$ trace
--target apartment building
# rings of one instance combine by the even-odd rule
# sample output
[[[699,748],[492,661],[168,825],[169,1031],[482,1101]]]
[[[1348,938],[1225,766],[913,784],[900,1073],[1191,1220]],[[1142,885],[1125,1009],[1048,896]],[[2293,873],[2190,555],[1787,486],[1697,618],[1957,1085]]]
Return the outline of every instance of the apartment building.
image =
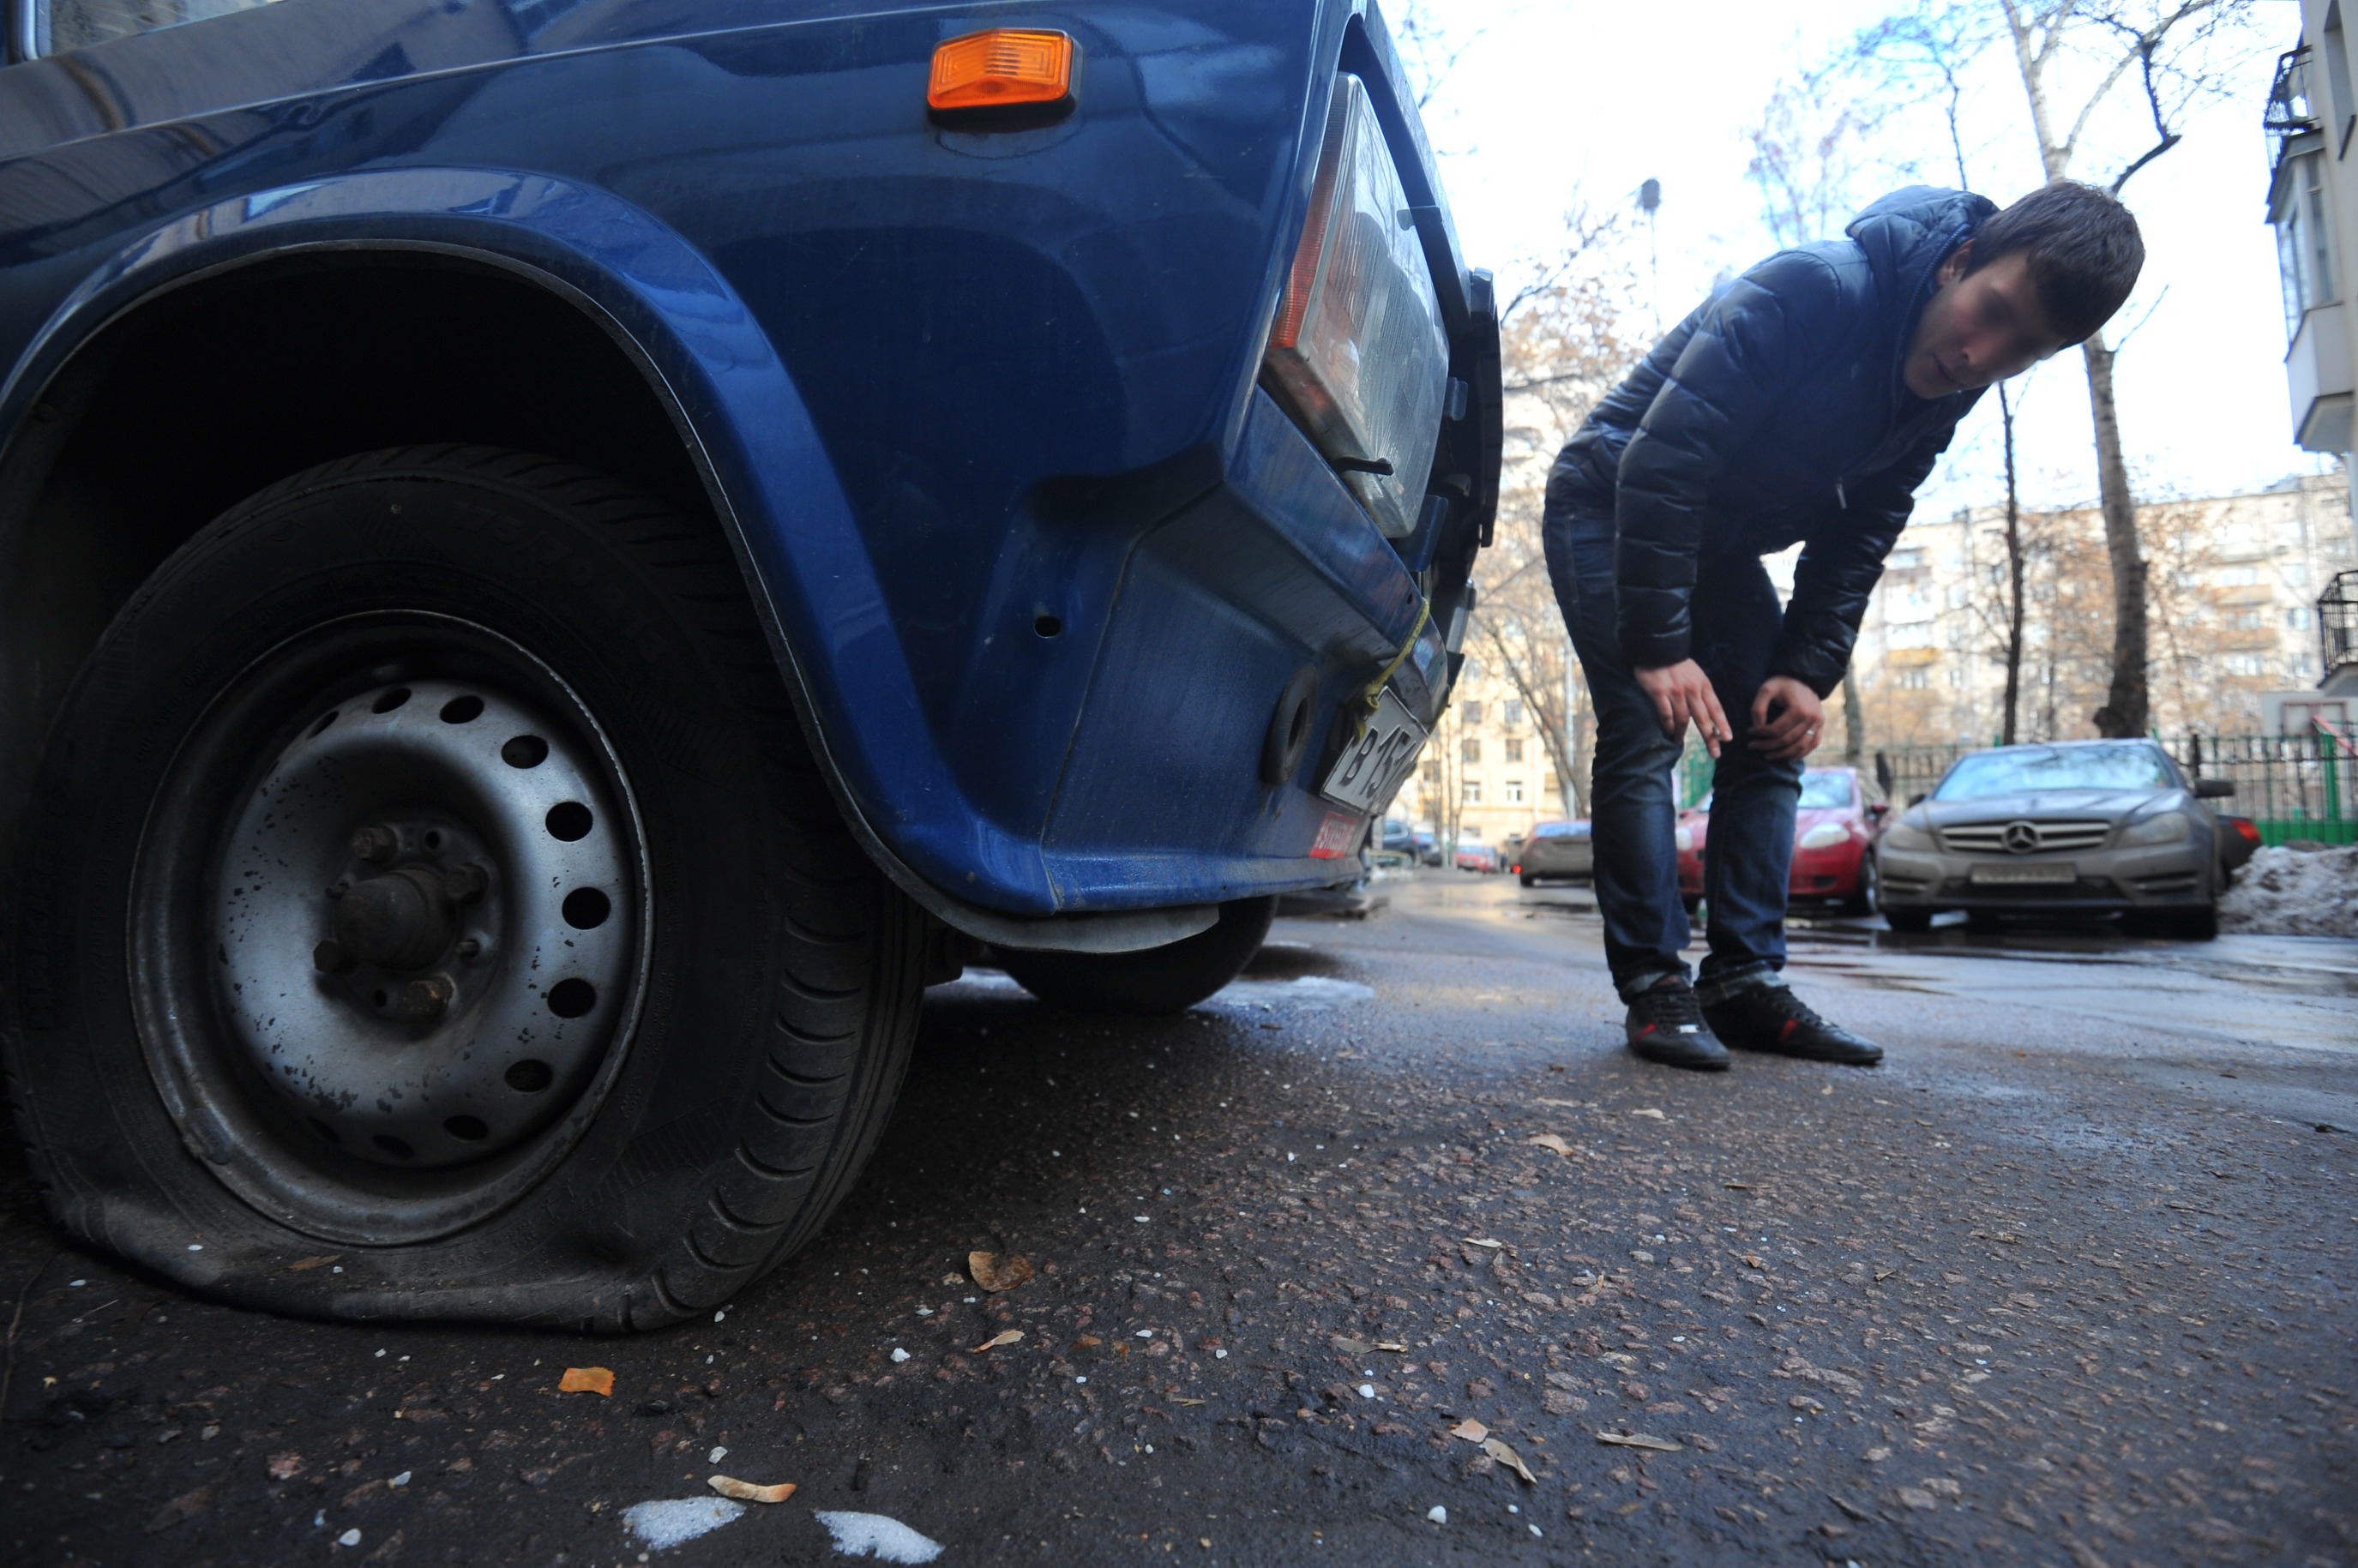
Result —
[[[2166,731],[2246,732],[2276,730],[2287,696],[2313,696],[2321,677],[2317,601],[2354,560],[2346,475],[2337,472],[2292,478],[2260,492],[2147,503],[2139,508],[2152,609],[2150,682],[2156,721]],[[1992,740],[2003,728],[2009,572],[2002,507],[1987,506],[1912,521],[1892,553],[1862,626],[1856,665],[1873,738],[1882,744]],[[2085,738],[2109,677],[2112,632],[2111,581],[2100,513],[2092,508],[2026,514],[2019,526],[2026,551],[2025,613],[2017,739]]]
[[[1389,815],[1433,830],[1440,841],[1498,847],[1509,838],[1525,834],[1535,822],[1564,816],[1563,799],[1548,748],[1514,685],[1492,674],[1480,660],[1468,658],[1452,700],[1414,776],[1403,786]]]
[[[2298,45],[2281,56],[2263,119],[2272,151],[2266,219],[2276,231],[2288,342],[2285,362],[2293,435],[2300,447],[2342,457],[2347,472],[2358,438],[2353,431],[2358,395],[2358,306],[2351,301],[2351,258],[2358,254],[2358,160],[2353,160],[2353,133],[2358,133],[2358,99],[2341,0],[2299,0],[2302,29]],[[2324,582],[2313,609],[2320,619],[2320,669],[2315,682],[2347,723],[2358,703],[2358,572]]]

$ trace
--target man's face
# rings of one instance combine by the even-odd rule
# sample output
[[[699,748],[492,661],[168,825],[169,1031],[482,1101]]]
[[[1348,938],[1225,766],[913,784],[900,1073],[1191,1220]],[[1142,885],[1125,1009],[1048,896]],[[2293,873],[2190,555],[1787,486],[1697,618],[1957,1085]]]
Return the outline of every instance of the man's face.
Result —
[[[1985,387],[2018,373],[2063,347],[2063,334],[2051,325],[2035,290],[2026,254],[2017,251],[1968,275],[1972,245],[1970,241],[1950,255],[1937,275],[1938,287],[1920,318],[1903,365],[1903,379],[1910,393],[1927,399]]]

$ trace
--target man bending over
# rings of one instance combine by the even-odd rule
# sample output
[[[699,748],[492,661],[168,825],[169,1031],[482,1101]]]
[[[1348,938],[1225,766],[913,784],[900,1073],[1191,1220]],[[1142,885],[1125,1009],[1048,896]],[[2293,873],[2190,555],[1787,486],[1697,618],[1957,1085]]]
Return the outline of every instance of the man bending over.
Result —
[[[1914,186],[1883,198],[1849,225],[1846,238],[1778,253],[1716,293],[1671,332],[1567,442],[1550,472],[1544,522],[1547,559],[1598,717],[1592,792],[1596,893],[1632,1051],[1672,1066],[1724,1070],[1731,1046],[1863,1065],[1879,1062],[1882,1049],[1825,1021],[1785,989],[1783,926],[1800,777],[1823,730],[1823,701],[1841,681],[1869,594],[1935,460],[1984,389],[2101,329],[2133,288],[2144,257],[2137,224],[2121,202],[2093,187],[2058,182],[2003,210],[1971,193]],[[1673,771],[1692,723],[1716,760],[1704,871],[1709,936],[1697,986],[1681,955],[1690,935],[1677,884]],[[1759,557],[1802,544],[1790,601],[1782,607]],[[1747,719],[1740,741],[1728,716]]]

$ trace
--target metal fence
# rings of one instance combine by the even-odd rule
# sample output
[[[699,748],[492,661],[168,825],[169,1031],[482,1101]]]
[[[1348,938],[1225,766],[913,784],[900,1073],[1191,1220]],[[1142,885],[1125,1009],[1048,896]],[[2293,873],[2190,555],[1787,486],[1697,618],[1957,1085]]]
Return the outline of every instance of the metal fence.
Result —
[[[2299,841],[2342,844],[2358,843],[2358,754],[2349,741],[2321,728],[2303,736],[2187,734],[2162,742],[2191,777],[2228,780],[2236,785],[2234,795],[2217,803],[2223,811],[2253,819],[2266,845]],[[1872,752],[1867,765],[1894,803],[1901,806],[1932,790],[1955,760],[1985,747],[1957,743],[1877,749]],[[1679,767],[1679,796],[1682,806],[1693,806],[1711,787],[1713,760],[1692,738]],[[1838,752],[1819,753],[1819,761],[1832,765],[1840,760]]]

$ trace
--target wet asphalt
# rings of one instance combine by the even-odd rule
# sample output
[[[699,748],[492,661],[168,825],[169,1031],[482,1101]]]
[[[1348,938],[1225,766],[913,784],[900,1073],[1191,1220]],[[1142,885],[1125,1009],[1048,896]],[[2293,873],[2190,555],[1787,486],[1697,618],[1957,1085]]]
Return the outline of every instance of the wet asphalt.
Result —
[[[14,1313],[0,1447],[0,1552],[9,1563],[728,1564],[838,1561],[822,1511],[886,1515],[943,1547],[940,1563],[2358,1563],[2358,945],[2306,938],[2139,943],[2092,929],[1897,938],[1857,922],[1799,928],[1791,978],[1806,997],[1891,1051],[1874,1072],[1746,1055],[1724,1076],[1683,1076],[1628,1056],[1585,892],[1435,871],[1385,885],[1390,907],[1366,922],[1284,920],[1247,979],[1184,1018],[1114,1021],[1051,1012],[989,970],[933,992],[909,1085],[871,1172],[815,1248],[709,1322],[622,1341],[492,1328],[317,1325],[211,1305],[60,1244],[10,1141],[0,1147],[0,1314]],[[714,1473],[797,1490],[659,1551],[624,1520],[635,1504],[701,1497]],[[1028,1258],[1033,1278],[996,1294],[968,1276],[973,1249]],[[557,1391],[567,1367],[611,1368],[611,1395]]]

